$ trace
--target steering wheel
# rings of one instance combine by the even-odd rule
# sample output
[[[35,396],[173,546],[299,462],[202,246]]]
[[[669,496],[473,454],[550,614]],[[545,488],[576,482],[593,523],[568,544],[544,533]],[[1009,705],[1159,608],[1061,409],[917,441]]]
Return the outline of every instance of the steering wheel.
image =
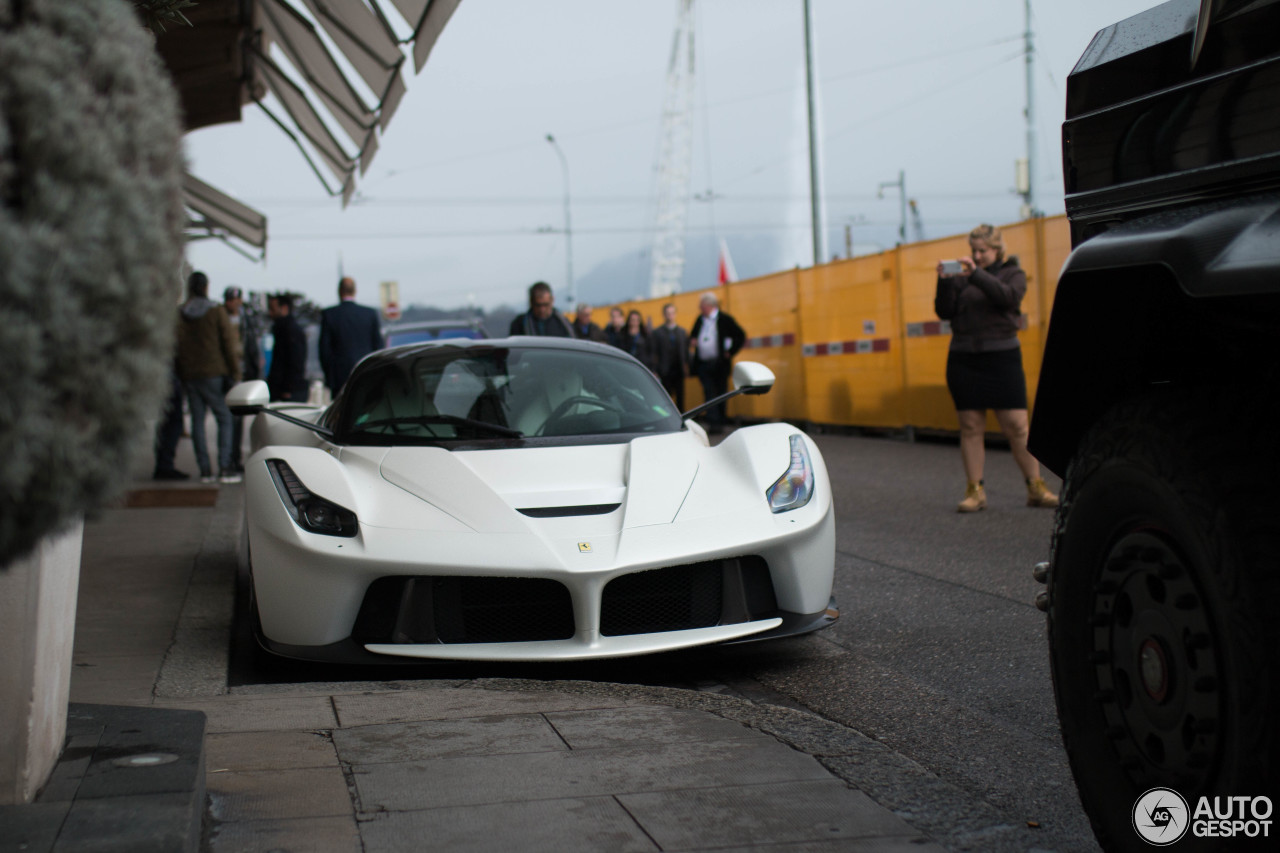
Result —
[[[539,435],[545,433],[549,425],[564,417],[573,406],[578,404],[589,405],[602,410],[623,414],[623,409],[613,404],[598,398],[581,395],[574,395],[562,401],[547,417],[539,431]]]

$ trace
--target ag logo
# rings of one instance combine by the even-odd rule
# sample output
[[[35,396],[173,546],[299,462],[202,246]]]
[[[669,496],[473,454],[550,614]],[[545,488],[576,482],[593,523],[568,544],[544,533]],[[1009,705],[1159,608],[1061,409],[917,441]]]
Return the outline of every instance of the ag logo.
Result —
[[[1144,793],[1133,806],[1132,821],[1135,830],[1142,839],[1155,846],[1166,846],[1175,843],[1186,834],[1190,820],[1189,810],[1185,799],[1175,791],[1165,788],[1153,788]]]

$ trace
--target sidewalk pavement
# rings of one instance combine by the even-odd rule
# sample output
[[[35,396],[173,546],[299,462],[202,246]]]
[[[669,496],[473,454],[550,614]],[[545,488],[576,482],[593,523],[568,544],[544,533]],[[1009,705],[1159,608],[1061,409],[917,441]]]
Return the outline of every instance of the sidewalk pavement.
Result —
[[[939,851],[935,838],[956,839],[963,817],[940,813],[927,792],[943,784],[908,760],[854,731],[808,713],[718,693],[590,682],[549,682],[490,678],[353,683],[261,685],[228,688],[226,674],[243,506],[242,486],[152,482],[149,465],[136,472],[127,502],[90,519],[85,529],[66,749],[52,779],[33,805],[0,808],[0,851],[194,851],[595,851]],[[194,472],[189,442],[183,441],[178,468]]]

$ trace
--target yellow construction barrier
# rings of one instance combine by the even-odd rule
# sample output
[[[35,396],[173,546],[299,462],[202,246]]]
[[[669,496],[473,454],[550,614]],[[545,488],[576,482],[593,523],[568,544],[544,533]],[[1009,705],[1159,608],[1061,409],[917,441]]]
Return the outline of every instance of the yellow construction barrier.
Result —
[[[956,415],[944,378],[951,329],[933,312],[937,261],[969,254],[966,234],[902,246],[879,254],[784,272],[714,288],[723,309],[735,317],[747,333],[748,345],[737,358],[763,362],[778,375],[774,391],[767,395],[735,398],[729,405],[729,415],[755,420],[773,420],[887,428],[957,429]],[[1071,251],[1067,218],[1058,216],[1002,226],[1007,255],[1017,256],[1029,283],[1022,305],[1024,328],[1019,334],[1030,401],[1034,398],[1050,311],[1060,269]],[[662,322],[661,307],[668,302],[676,304],[679,324],[691,328],[704,290],[620,304],[624,311],[637,310],[654,326]],[[700,385],[692,377],[686,385],[686,406],[692,408],[703,400]],[[992,415],[987,427],[998,429]]]

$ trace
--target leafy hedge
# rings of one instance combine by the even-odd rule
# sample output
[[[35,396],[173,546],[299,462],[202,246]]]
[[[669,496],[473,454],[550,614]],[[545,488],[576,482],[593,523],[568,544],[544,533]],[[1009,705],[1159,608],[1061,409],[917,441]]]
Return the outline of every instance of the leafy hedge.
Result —
[[[159,410],[167,384],[182,249],[181,128],[176,97],[151,38],[125,0],[0,0],[0,566],[26,554],[42,537],[114,496],[124,486],[140,433]]]

